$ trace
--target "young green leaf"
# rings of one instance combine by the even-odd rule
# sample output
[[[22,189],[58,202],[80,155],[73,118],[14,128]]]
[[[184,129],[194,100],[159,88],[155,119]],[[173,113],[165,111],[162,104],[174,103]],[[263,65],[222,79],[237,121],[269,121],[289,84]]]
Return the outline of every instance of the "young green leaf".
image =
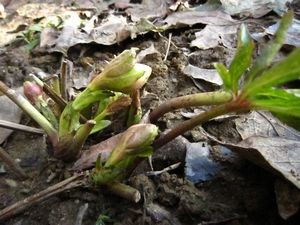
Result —
[[[111,121],[109,120],[99,120],[101,121],[97,121],[96,124],[90,133],[91,134],[98,132],[109,126],[111,123]]]
[[[237,49],[237,51],[229,68],[229,72],[231,76],[231,89],[233,93],[237,93],[238,89],[238,83],[240,78],[245,72],[249,67],[252,61],[252,54],[254,47],[254,43],[245,25],[243,24],[242,23],[240,30],[238,38]]]
[[[284,14],[280,23],[279,27],[276,32],[275,34],[275,38],[270,42],[267,45],[262,51],[262,53],[258,56],[248,74],[247,82],[250,83],[254,79],[261,74],[263,70],[269,67],[273,60],[283,44],[285,39],[286,33],[292,21],[293,17],[293,13],[292,11],[288,11],[288,12]]]
[[[72,105],[72,106],[74,110],[79,112],[85,108],[91,105],[92,103],[97,102],[114,95],[112,92],[100,90],[93,91],[87,88],[82,92],[78,95],[78,96],[74,101]]]
[[[226,67],[221,63],[215,63],[214,66],[219,74],[223,81],[224,90],[232,90],[232,86],[231,83],[232,83],[231,79],[231,75]]]
[[[300,119],[300,97],[298,97],[293,94],[288,92],[288,91],[281,89],[270,88],[263,91],[261,91],[252,97],[251,95],[251,101],[254,108],[261,109],[265,109],[270,111],[274,113],[278,113],[282,115],[289,116],[298,117],[296,118]]]
[[[295,49],[290,55],[283,60],[276,64],[251,82],[246,84],[243,91],[246,96],[249,96],[254,95],[258,92],[263,91],[266,89],[271,88],[269,87],[280,85],[290,81],[295,80],[300,77],[300,68],[299,64],[300,54],[300,47],[299,49]]]

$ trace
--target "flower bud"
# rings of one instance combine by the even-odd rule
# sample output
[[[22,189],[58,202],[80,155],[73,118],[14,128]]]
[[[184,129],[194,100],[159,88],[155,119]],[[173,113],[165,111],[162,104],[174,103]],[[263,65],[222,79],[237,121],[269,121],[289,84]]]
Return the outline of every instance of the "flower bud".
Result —
[[[33,104],[35,105],[37,102],[39,97],[42,96],[43,92],[42,88],[35,83],[34,82],[26,81],[23,85],[24,90],[24,94],[29,101]]]
[[[130,127],[123,133],[121,138],[115,149],[112,152],[105,165],[105,167],[115,166],[116,165],[127,157],[134,155],[137,155],[139,152],[144,150],[150,147],[153,141],[157,135],[158,133],[158,127],[152,124],[138,124]]]
[[[91,83],[87,86],[92,90],[94,90],[103,89],[103,88],[106,78],[110,78],[112,79],[117,78],[121,75],[125,74],[130,71],[134,67],[135,63],[135,58],[136,54],[134,48],[131,48],[133,49],[123,51],[123,52],[110,62],[109,62],[101,73],[93,79]]]

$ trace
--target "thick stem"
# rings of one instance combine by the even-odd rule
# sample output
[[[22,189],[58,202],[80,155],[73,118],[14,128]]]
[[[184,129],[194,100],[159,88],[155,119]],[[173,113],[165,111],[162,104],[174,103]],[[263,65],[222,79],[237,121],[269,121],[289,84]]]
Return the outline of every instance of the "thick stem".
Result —
[[[51,124],[35,107],[31,105],[29,101],[24,98],[24,97],[8,87],[2,82],[0,80],[0,91],[2,92],[9,98],[17,105],[34,120],[44,129],[48,136],[54,146],[58,143],[58,134],[54,127]]]
[[[71,148],[74,150],[72,151],[76,150],[74,154],[77,155],[80,150],[82,147],[82,146],[88,137],[93,128],[96,124],[97,123],[93,120],[89,120],[79,128],[76,133],[74,137],[73,142],[71,146]]]
[[[28,178],[28,177],[22,168],[16,163],[14,159],[12,159],[8,153],[2,148],[0,146],[0,157],[1,161],[3,161],[14,173],[14,174],[22,180],[24,180]]]
[[[136,189],[130,186],[126,185],[122,183],[114,182],[114,183],[106,185],[110,191],[116,195],[117,195],[130,201],[136,203],[140,201],[141,197],[141,196],[140,192]]]
[[[154,123],[162,116],[166,113],[180,108],[184,108],[188,107],[206,105],[216,105],[225,103],[230,101],[233,97],[231,93],[223,91],[218,91],[216,92],[210,92],[193,94],[180,97],[178,97],[168,100],[159,106],[151,112],[149,116],[152,123]]]
[[[154,141],[152,146],[156,149],[157,149],[174,139],[178,136],[184,133],[189,130],[190,130],[199,125],[215,117],[234,111],[234,108],[229,104],[224,104],[214,107],[208,111],[207,111],[196,116],[195,116],[189,120],[183,122],[179,124],[173,128],[169,132],[164,135],[160,136],[157,140]]]

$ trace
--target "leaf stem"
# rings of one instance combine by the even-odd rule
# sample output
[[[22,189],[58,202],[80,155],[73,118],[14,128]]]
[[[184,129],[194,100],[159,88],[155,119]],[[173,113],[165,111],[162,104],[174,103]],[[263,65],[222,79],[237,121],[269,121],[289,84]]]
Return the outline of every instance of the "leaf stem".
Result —
[[[151,112],[149,116],[152,123],[154,123],[162,116],[166,113],[177,109],[188,107],[206,105],[216,105],[228,102],[233,98],[232,94],[230,92],[222,91],[219,91],[215,92],[210,92],[193,94],[174,98],[166,101]]]
[[[207,121],[218,116],[226,114],[232,112],[236,112],[240,111],[249,110],[249,105],[245,102],[241,102],[238,98],[237,100],[217,106],[216,106],[205,112],[193,117],[189,120],[183,122],[179,124],[173,128],[167,133],[161,136],[157,139],[154,141],[152,145],[154,149],[157,149],[174,139],[178,136],[195,127],[202,124]]]

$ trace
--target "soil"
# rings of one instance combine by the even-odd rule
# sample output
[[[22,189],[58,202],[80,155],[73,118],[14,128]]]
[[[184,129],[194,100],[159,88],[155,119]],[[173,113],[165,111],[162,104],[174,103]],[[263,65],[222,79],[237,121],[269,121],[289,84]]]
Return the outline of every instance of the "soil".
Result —
[[[181,166],[175,170],[154,176],[146,176],[145,173],[151,169],[146,159],[135,170],[133,174],[126,182],[140,191],[143,199],[138,203],[133,203],[113,195],[103,188],[79,188],[56,195],[35,206],[29,208],[20,214],[0,223],[7,225],[58,225],[131,224],[188,225],[199,224],[253,225],[266,224],[280,225],[287,224],[299,224],[300,218],[299,213],[287,220],[283,220],[278,213],[274,189],[274,183],[277,177],[245,160],[236,155],[232,158],[223,157],[219,151],[220,146],[212,144],[212,156],[223,168],[209,180],[194,184],[185,179],[184,166],[186,146],[185,142],[209,141],[198,127],[158,149],[153,156],[153,162],[154,170],[161,170],[177,162],[181,162]],[[193,80],[181,72],[182,68],[189,63],[204,68],[211,68],[214,62],[228,63],[232,57],[233,51],[221,46],[208,50],[198,50],[189,47],[193,28],[185,28],[174,32],[169,53],[166,62],[163,55],[166,51],[168,32],[162,33],[162,36],[152,33],[111,46],[79,45],[69,50],[69,58],[74,64],[73,76],[87,76],[93,70],[84,64],[85,59],[91,59],[100,69],[104,60],[112,59],[113,55],[131,47],[144,49],[153,44],[159,53],[146,56],[142,62],[152,67],[153,72],[150,79],[144,88],[141,98],[144,113],[152,109],[165,100],[170,98],[187,94],[196,93],[200,91]],[[15,202],[40,191],[66,178],[71,176],[67,166],[49,156],[45,139],[39,135],[27,134],[20,132],[14,132],[2,146],[20,165],[29,174],[29,179],[21,181],[9,171],[0,175],[0,210]],[[59,73],[61,54],[41,52],[34,50],[28,53],[23,44],[15,44],[4,46],[0,51],[0,80],[12,87],[20,86],[29,73],[39,70],[49,74]],[[230,118],[221,122],[213,121],[202,126],[221,140],[233,140],[237,142],[240,138],[233,128]],[[167,113],[157,124],[162,132],[169,129],[179,122],[186,119],[179,110],[172,113]],[[119,132],[120,127],[111,127],[105,131],[104,137],[94,137],[87,143],[96,143],[115,133]],[[208,90],[216,90],[216,86],[206,83],[201,86]],[[182,51],[183,47],[194,53],[190,56]],[[25,115],[21,123],[31,123]],[[83,55],[81,49],[87,49]],[[193,112],[189,108],[185,111]]]

